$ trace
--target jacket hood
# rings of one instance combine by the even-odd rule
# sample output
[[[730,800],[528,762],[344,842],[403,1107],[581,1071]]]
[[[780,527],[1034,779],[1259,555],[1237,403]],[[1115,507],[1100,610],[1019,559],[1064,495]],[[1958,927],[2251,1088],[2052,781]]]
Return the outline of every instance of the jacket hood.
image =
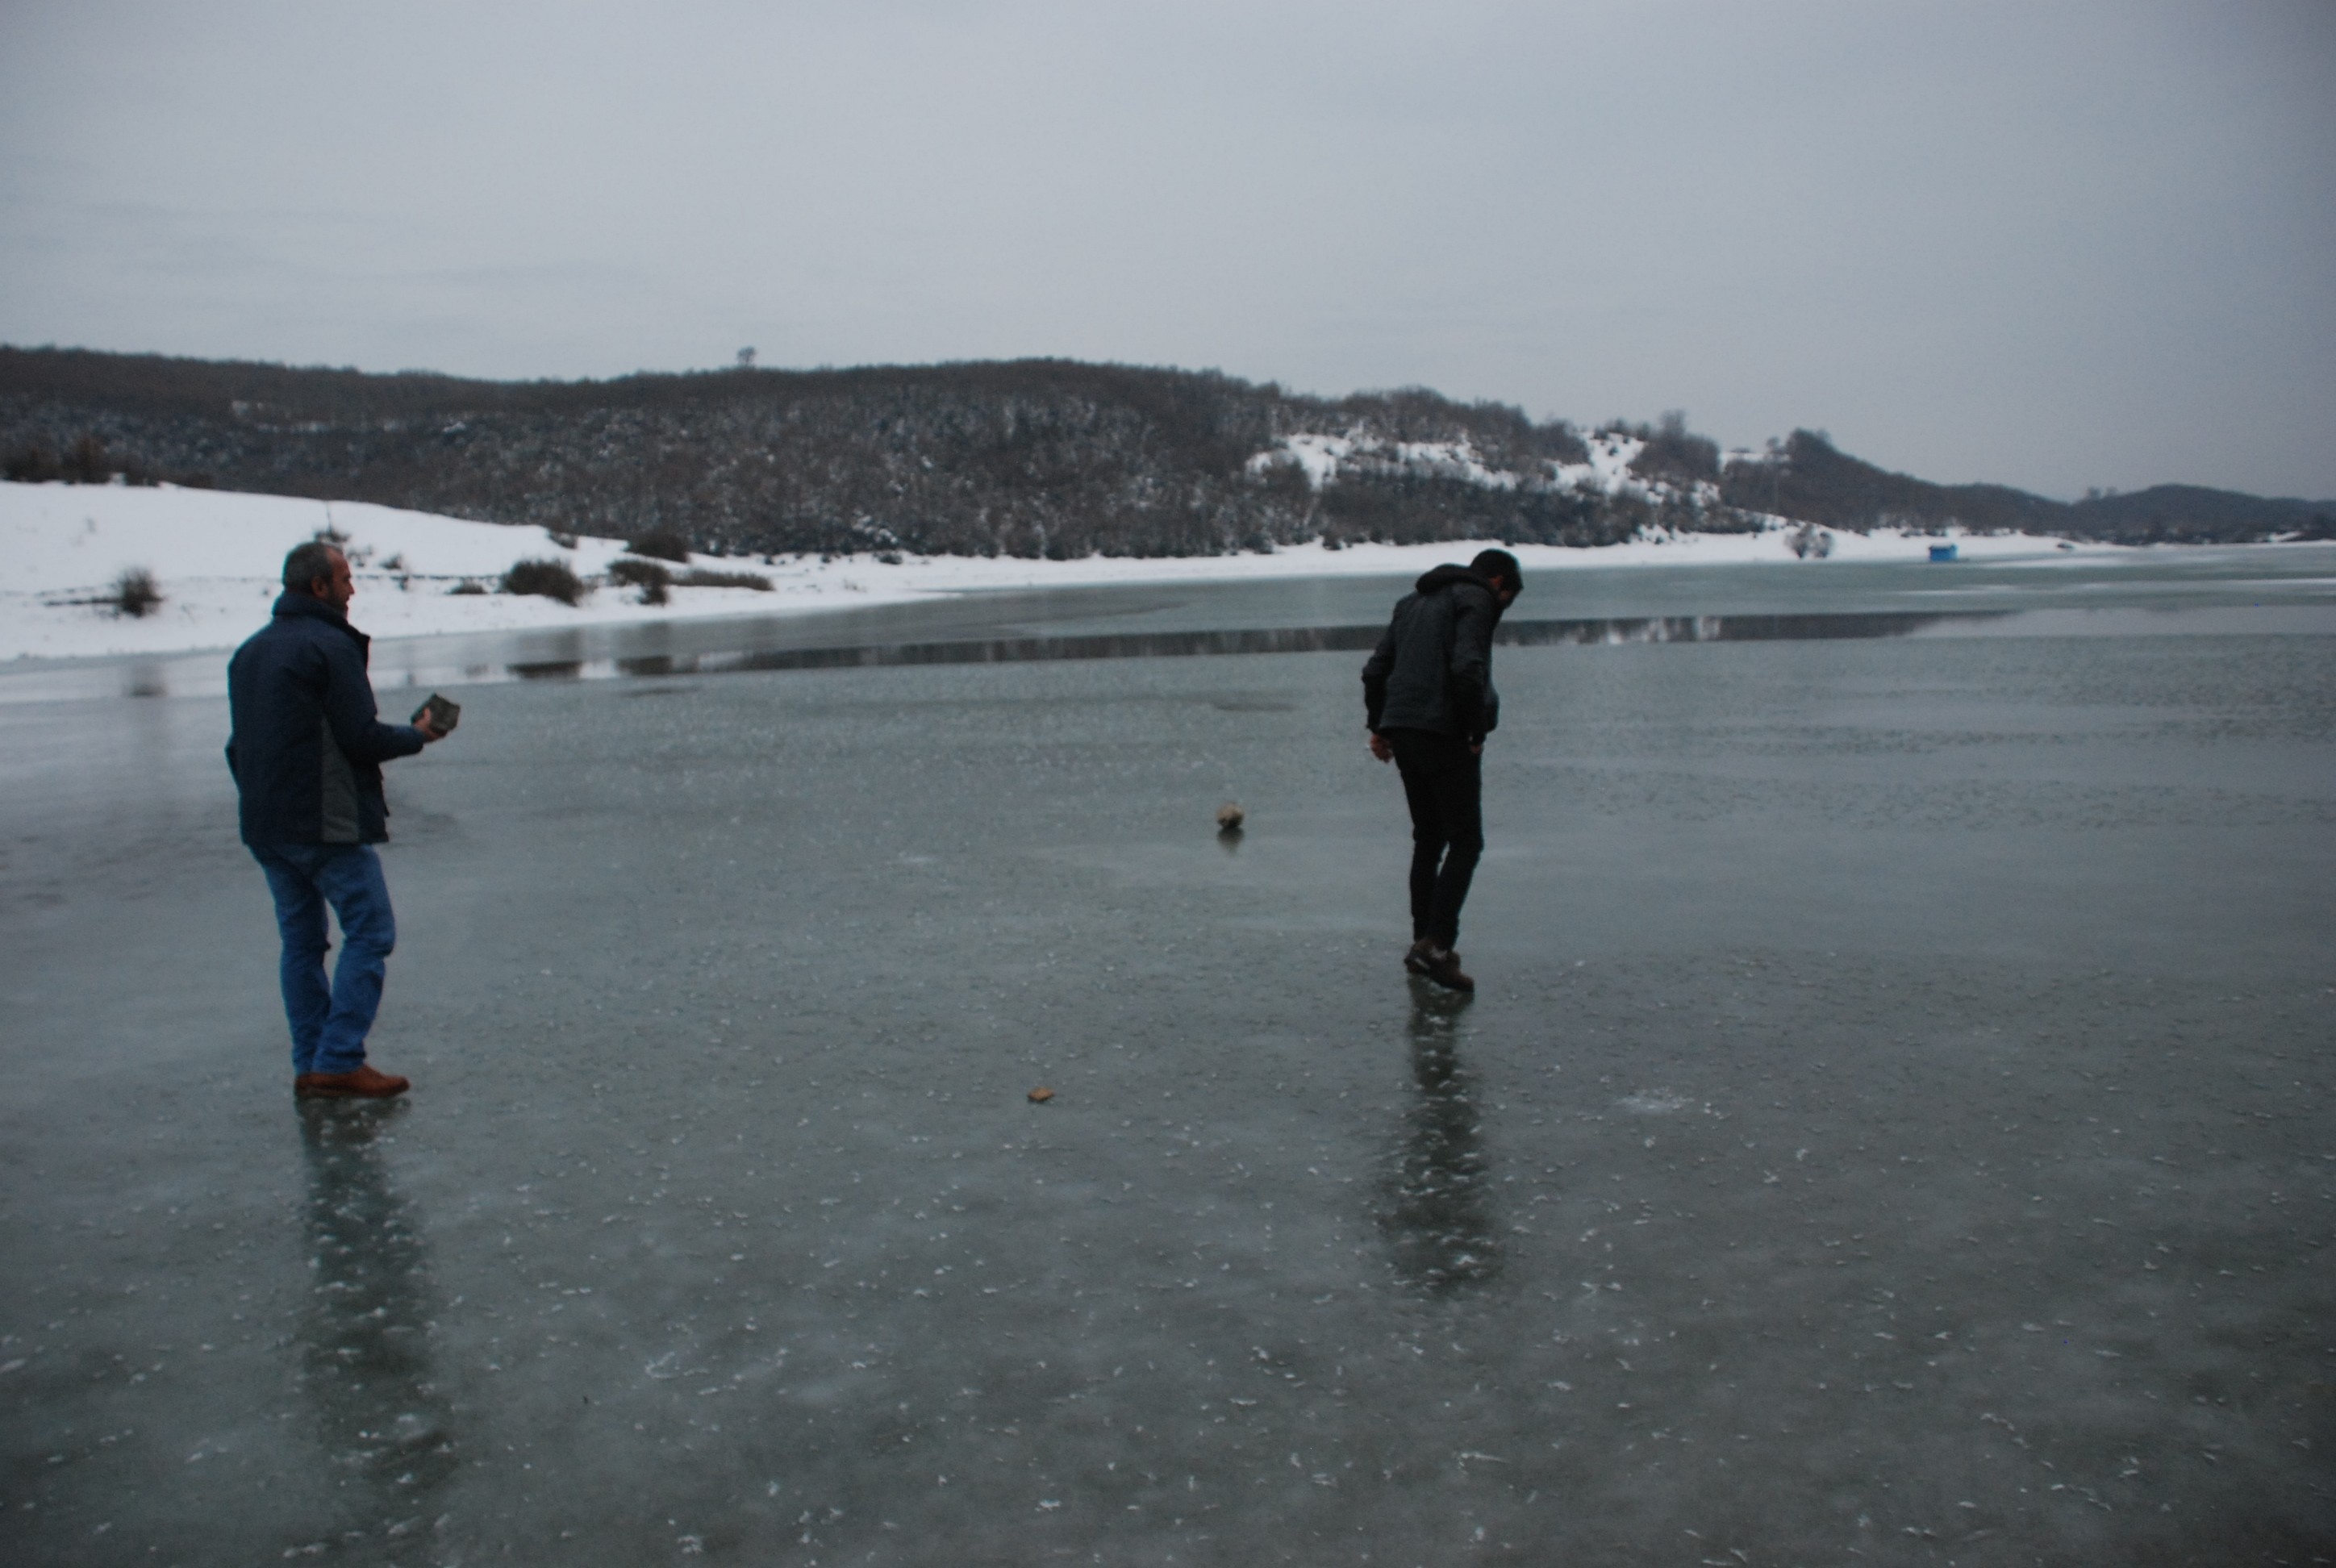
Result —
[[[1446,563],[1436,567],[1417,579],[1415,585],[1416,590],[1423,594],[1432,594],[1459,584],[1469,584],[1490,592],[1490,587],[1484,579],[1464,565]]]

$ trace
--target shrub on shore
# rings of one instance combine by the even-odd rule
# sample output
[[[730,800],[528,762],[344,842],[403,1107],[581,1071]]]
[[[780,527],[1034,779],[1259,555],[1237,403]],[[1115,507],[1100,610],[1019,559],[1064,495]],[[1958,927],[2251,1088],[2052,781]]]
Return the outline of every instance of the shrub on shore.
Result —
[[[547,597],[570,606],[578,605],[586,592],[586,585],[568,565],[556,560],[521,560],[504,573],[501,588],[505,594]]]
[[[1835,536],[1829,531],[1819,529],[1813,524],[1804,523],[1785,532],[1785,542],[1797,558],[1824,560],[1829,556],[1835,544]]]
[[[648,605],[661,605],[667,602],[673,580],[672,574],[665,566],[651,560],[619,559],[610,563],[607,574],[611,584],[636,586],[640,589],[639,602]]]
[[[738,588],[767,592],[772,591],[773,586],[769,579],[757,573],[725,571],[705,569],[694,569],[682,573],[673,579],[678,586],[696,588]]]
[[[119,615],[141,619],[160,607],[165,599],[151,572],[146,569],[134,567],[123,570],[115,579],[109,602]]]

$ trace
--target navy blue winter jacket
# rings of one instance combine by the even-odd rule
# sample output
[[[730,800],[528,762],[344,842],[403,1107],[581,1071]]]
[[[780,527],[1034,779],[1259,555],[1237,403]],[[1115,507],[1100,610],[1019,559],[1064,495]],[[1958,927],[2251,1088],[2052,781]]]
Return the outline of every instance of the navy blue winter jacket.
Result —
[[[376,843],[387,839],[382,762],[419,753],[426,743],[417,728],[380,723],[367,672],[369,641],[328,601],[288,590],[276,600],[271,622],[238,648],[229,666],[231,729],[226,758],[239,790],[241,838],[248,843]]]
[[[1387,629],[1362,671],[1368,729],[1406,729],[1453,735],[1478,745],[1498,724],[1499,702],[1490,677],[1493,638],[1503,607],[1484,579],[1464,566],[1445,564],[1429,570],[1397,606]]]

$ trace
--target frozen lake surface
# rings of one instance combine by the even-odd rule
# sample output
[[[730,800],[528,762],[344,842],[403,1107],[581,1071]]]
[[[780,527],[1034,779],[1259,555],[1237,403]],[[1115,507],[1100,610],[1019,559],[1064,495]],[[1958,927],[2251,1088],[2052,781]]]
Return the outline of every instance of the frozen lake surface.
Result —
[[[0,1558],[11,1563],[1184,1563],[2302,1562],[2336,1553],[2330,895],[2336,874],[2336,552],[2202,553],[2186,567],[1882,569],[1816,600],[1789,570],[1581,574],[1519,619],[1994,614],[1846,636],[1539,643],[1500,651],[1504,726],[1486,754],[1488,847],[1460,943],[1483,989],[1462,1002],[1402,975],[1404,818],[1395,777],[1365,756],[1351,651],[740,669],[742,653],[1369,626],[1394,597],[1387,582],[1103,589],[666,635],[684,641],[384,645],[376,660],[465,704],[458,735],[390,773],[400,943],[373,1058],[417,1084],[394,1105],[293,1105],[265,886],[235,839],[216,660],[91,663],[0,674]],[[1211,814],[1231,798],[1249,833],[1222,843]]]

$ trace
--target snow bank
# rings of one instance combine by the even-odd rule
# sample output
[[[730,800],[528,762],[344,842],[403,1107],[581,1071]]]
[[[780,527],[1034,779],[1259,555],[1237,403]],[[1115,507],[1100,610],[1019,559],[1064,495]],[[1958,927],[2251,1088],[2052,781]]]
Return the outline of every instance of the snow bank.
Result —
[[[586,538],[566,547],[540,528],[485,524],[373,505],[170,488],[0,483],[0,659],[165,653],[234,646],[265,620],[285,552],[328,527],[346,536],[359,589],[351,619],[378,638],[703,617],[798,613],[891,603],[970,590],[1083,586],[1114,582],[1415,575],[1438,560],[1465,560],[1484,544],[1460,541],[1422,546],[1288,547],[1272,554],[1160,560],[907,557],[896,567],[861,558],[780,557],[775,563],[699,556],[695,564],[766,576],[774,589],[676,589],[667,607],[642,606],[632,590],[600,587],[576,608],[537,598],[448,592],[466,579],[491,584],[519,559],[558,558],[589,579],[623,551],[621,541]],[[1630,565],[1768,563],[1814,571],[1841,561],[1923,560],[1930,537],[1838,534],[1829,562],[1796,561],[1777,529],[1757,534],[1675,534],[1591,550],[1520,545],[1514,550],[1528,572]],[[131,619],[96,603],[123,570],[151,571],[165,599],[152,615]],[[1956,536],[1965,559],[2049,555],[2058,541],[2026,536]],[[1628,463],[1617,449],[1601,466]]]

